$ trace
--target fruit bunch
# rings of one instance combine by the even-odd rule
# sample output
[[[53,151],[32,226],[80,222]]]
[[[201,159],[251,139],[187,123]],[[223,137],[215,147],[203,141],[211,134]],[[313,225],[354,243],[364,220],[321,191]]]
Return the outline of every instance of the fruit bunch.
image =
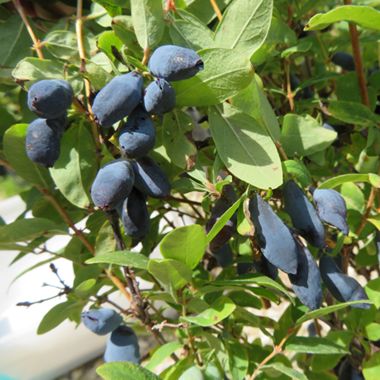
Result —
[[[52,167],[59,156],[61,138],[66,128],[67,122],[67,117],[66,113],[72,102],[73,98],[73,91],[69,83],[63,80],[51,79],[53,80],[42,80],[35,83],[31,86],[28,92],[28,106],[30,110],[37,114],[39,118],[33,121],[28,127],[26,139],[26,153],[30,160],[46,167]]]
[[[106,308],[102,308],[98,309],[92,309],[81,314],[81,321],[89,330],[98,335],[105,335],[110,333],[107,343],[104,355],[104,362],[127,361],[139,364],[140,360],[140,351],[137,336],[131,328],[123,324],[121,316],[117,314],[115,310]]]
[[[120,126],[116,133],[118,139],[121,157],[106,164],[99,170],[91,188],[91,195],[94,205],[105,211],[117,209],[122,221],[126,235],[138,241],[146,235],[149,229],[149,216],[146,204],[146,197],[165,198],[170,194],[170,184],[165,174],[148,154],[154,148],[156,131],[151,115],[159,116],[172,110],[175,106],[175,92],[169,82],[190,78],[203,69],[203,62],[195,51],[174,45],[165,45],[156,49],[150,59],[148,67],[154,80],[143,90],[143,77],[138,71],[132,71],[114,78],[98,92],[93,102],[92,110],[96,123],[104,130],[109,129],[127,116],[127,121]],[[73,91],[65,80],[42,80],[32,85],[28,93],[28,107],[42,117],[29,125],[26,141],[27,156],[33,161],[50,168],[59,157],[61,137],[66,126],[66,112],[73,100]]]
[[[322,288],[321,279],[334,298],[341,302],[364,300],[368,299],[361,285],[353,278],[343,273],[339,266],[329,254],[323,222],[338,229],[345,235],[349,233],[346,218],[346,205],[344,199],[337,191],[330,189],[311,189],[314,205],[298,185],[292,180],[288,180],[283,187],[284,207],[292,222],[292,228],[288,227],[272,208],[259,194],[255,194],[249,201],[249,214],[255,232],[254,242],[261,251],[261,258],[250,265],[238,265],[238,273],[243,274],[253,269],[274,279],[278,277],[278,269],[287,273],[294,292],[302,303],[312,310],[318,309],[322,302]],[[234,215],[210,243],[208,248],[221,267],[231,265],[233,257],[228,242],[236,230],[236,215]],[[233,189],[230,185],[226,185],[212,210],[210,219],[206,226],[208,232],[221,216],[237,199]],[[318,249],[320,258],[319,267],[305,242]],[[359,308],[369,308],[368,304],[363,303],[352,306]]]

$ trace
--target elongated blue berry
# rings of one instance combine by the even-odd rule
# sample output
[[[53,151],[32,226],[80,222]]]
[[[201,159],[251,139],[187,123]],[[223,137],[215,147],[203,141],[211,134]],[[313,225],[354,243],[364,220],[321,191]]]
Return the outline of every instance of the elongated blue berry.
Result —
[[[126,361],[134,363],[139,364],[140,360],[140,353],[138,341],[137,337],[133,330],[130,327],[122,325],[115,329],[111,334],[107,342],[104,358],[104,362]]]
[[[132,189],[134,182],[134,173],[131,164],[125,160],[114,160],[102,167],[98,172],[91,188],[91,196],[93,201],[96,206],[102,209],[113,209],[122,201],[127,197]]]
[[[163,45],[156,49],[153,53],[149,61],[149,69],[153,76],[164,79],[168,81],[174,81],[187,79],[197,74],[204,66],[203,62],[199,55],[194,51],[190,49],[181,47],[174,45]]]
[[[70,85],[67,81],[55,79],[49,79],[47,80],[42,80],[35,83],[31,86],[28,92],[28,99],[27,101],[29,109],[34,112],[40,117],[48,119],[54,119],[64,115],[71,104],[73,99],[73,91]]]
[[[140,159],[133,162],[133,168],[135,175],[135,187],[139,190],[144,194],[148,196],[155,198],[163,198],[167,197],[170,193],[171,186],[166,175],[158,165],[149,157],[145,157]]]
[[[297,272],[298,261],[297,257],[298,255],[296,242],[291,234],[289,229],[266,202],[257,194],[249,201],[249,208],[250,216],[255,228],[255,234],[259,245],[264,256],[271,264],[287,273],[296,274]]]
[[[106,308],[102,308],[98,309],[92,309],[85,312],[82,312],[81,317],[82,322],[87,328],[93,332],[98,335],[105,335],[111,332],[117,328],[122,322],[122,318],[115,310]]]
[[[26,153],[29,159],[34,162],[46,167],[52,167],[59,156],[60,152],[60,142],[62,134],[66,125],[66,117],[64,116],[58,119],[50,119],[50,120],[39,118],[35,120],[28,126],[25,144]]]
[[[145,91],[144,100],[144,106],[147,112],[150,113],[160,115],[166,113],[170,111],[174,108],[176,103],[176,99],[175,92],[171,85],[164,79],[158,78],[153,82],[149,84]]]
[[[313,198],[316,205],[318,214],[321,220],[337,228],[347,235],[349,231],[347,223],[347,213],[346,204],[344,199],[339,192],[332,189],[316,189],[313,193]]]
[[[314,207],[307,197],[294,181],[290,180],[284,186],[283,192],[285,204],[285,209],[291,218],[293,225],[300,233],[303,236],[313,245],[320,248],[323,248],[325,244],[325,232],[324,227]]]
[[[333,296],[335,298],[340,302],[344,302],[360,300],[367,300],[368,298],[362,286],[358,282],[357,280],[341,272],[341,271],[331,257],[325,255],[320,259],[319,266],[322,279],[327,288]],[[369,304],[358,304],[351,307],[367,309],[370,307]]]
[[[143,87],[143,80],[140,74],[136,72],[131,72],[113,78],[108,84],[99,91],[94,100],[92,110],[99,125],[107,128],[130,114],[137,106],[141,100]]]
[[[154,125],[148,113],[140,107],[138,107],[129,115],[127,122],[120,132],[119,139],[120,150],[129,158],[140,158],[148,154],[149,151],[154,148],[156,134]]]

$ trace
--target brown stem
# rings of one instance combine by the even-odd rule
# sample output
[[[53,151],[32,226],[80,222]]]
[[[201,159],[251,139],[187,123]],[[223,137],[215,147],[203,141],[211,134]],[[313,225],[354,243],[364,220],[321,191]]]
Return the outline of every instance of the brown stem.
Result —
[[[366,83],[365,73],[364,71],[361,53],[360,49],[359,34],[356,25],[352,23],[349,23],[349,28],[354,59],[355,63],[356,73],[357,73],[362,103],[368,107],[370,107],[370,103]],[[344,5],[352,5],[352,0],[344,0]]]
[[[149,47],[146,47],[144,50],[144,56],[143,54],[142,64],[145,65],[148,63],[149,58],[150,54],[150,50]]]
[[[281,341],[279,344],[274,346],[273,351],[260,362],[250,377],[248,377],[248,380],[253,380],[255,379],[262,368],[264,366],[275,356],[283,351],[283,347],[289,337],[292,335],[293,331],[290,331]]]
[[[191,200],[187,198],[177,198],[173,196],[169,196],[164,199],[171,201],[169,200],[179,202],[195,205],[201,206],[201,202]]]
[[[360,224],[356,230],[355,232],[358,236],[362,232],[367,222],[367,220],[369,216],[373,206],[374,202],[376,198],[377,188],[373,186],[372,185],[371,191],[369,197],[367,201],[366,208],[361,220]]]
[[[80,239],[83,244],[92,255],[96,254],[95,253],[95,249],[87,239],[84,233],[79,229],[75,225],[73,221],[67,212],[50,192],[48,189],[37,187],[38,190],[42,193],[46,200],[48,200],[60,215],[64,221],[74,232],[76,236]]]
[[[284,65],[284,69],[286,77],[286,86],[287,98],[289,103],[290,111],[293,112],[294,112],[295,107],[294,100],[294,95],[291,88],[290,75],[290,67],[289,63],[285,58]]]
[[[41,49],[42,47],[41,42],[37,37],[34,32],[31,26],[25,13],[21,3],[20,0],[12,0],[13,3],[22,20],[25,25],[30,36],[33,42],[33,47],[35,50],[37,54],[39,59],[44,59],[44,57]]]
[[[282,145],[279,141],[275,141],[275,144],[278,151],[283,160],[288,160],[288,157]]]
[[[219,21],[221,21],[223,16],[222,15],[222,14],[216,1],[217,0],[210,0],[211,5]]]
[[[86,53],[84,44],[83,27],[83,0],[77,0],[77,5],[76,22],[75,24],[77,40],[78,49],[80,60],[80,72],[85,74],[86,70]],[[98,131],[97,124],[95,120],[90,102],[91,90],[91,85],[89,80],[84,76],[85,93],[87,101],[87,111],[91,124],[91,129],[94,141],[96,146],[98,162],[100,159],[101,145]]]

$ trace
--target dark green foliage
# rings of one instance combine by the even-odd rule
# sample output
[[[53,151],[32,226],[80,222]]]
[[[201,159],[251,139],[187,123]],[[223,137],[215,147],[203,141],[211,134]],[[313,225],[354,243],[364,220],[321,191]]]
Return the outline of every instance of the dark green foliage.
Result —
[[[128,196],[123,203],[119,212],[124,229],[126,235],[138,240],[142,239],[148,233],[150,224],[150,219],[148,211],[146,204],[146,200],[142,193],[134,187]]]
[[[142,97],[142,92],[143,80],[140,74],[134,71],[129,73],[118,76],[112,79],[106,86],[102,88],[96,96],[93,103],[92,110],[99,125],[106,128],[110,127],[114,124],[130,114],[138,105]]]
[[[346,235],[348,235],[347,214],[346,205],[344,200],[342,196],[336,191],[332,189],[316,189],[313,193],[313,198],[316,204],[318,214],[321,220],[332,225],[336,227],[340,230]]]
[[[224,185],[220,198],[216,201],[214,206],[211,212],[211,216],[206,225],[206,231],[209,232],[213,226],[218,220],[223,213],[236,201],[236,193],[231,185]],[[223,247],[229,240],[233,234],[236,230],[236,214],[234,214],[231,219],[229,219],[222,229],[215,237],[210,243],[210,251],[217,251]]]
[[[154,125],[148,113],[140,107],[138,107],[129,115],[127,122],[120,132],[119,139],[120,150],[129,158],[140,158],[148,154],[149,151],[154,147],[156,134]]]
[[[290,180],[284,185],[283,192],[286,212],[288,213],[292,220],[293,225],[300,233],[304,237],[313,245],[320,248],[323,248],[325,244],[325,232],[324,227],[314,207],[303,192],[294,181]]]
[[[144,106],[147,112],[160,115],[168,112],[172,110],[175,106],[176,101],[175,98],[175,91],[168,82],[163,79],[159,78],[154,81],[145,89],[144,100]]]
[[[140,361],[140,354],[138,340],[136,335],[130,327],[122,325],[115,329],[111,334],[107,342],[106,349],[104,355],[104,362],[126,361],[138,364]]]
[[[257,193],[251,199],[249,205],[250,216],[255,228],[255,234],[256,240],[264,256],[271,264],[287,273],[297,274],[298,258],[297,260],[298,250],[297,245],[288,228],[272,209],[270,205],[263,200]]]
[[[28,106],[30,110],[34,112],[40,117],[48,119],[53,119],[58,118],[66,114],[67,109],[70,107],[73,99],[73,91],[70,85],[67,81],[55,79],[49,79],[45,80],[42,80],[35,83],[31,86],[28,92]]]
[[[292,285],[293,290],[302,303],[312,310],[317,309],[321,306],[322,300],[322,291],[320,275],[318,267],[310,251],[305,247],[298,244],[298,266],[296,275],[289,274],[289,279]]]
[[[331,257],[324,255],[320,260],[319,266],[322,279],[324,283],[332,295],[338,300],[342,302],[361,300],[367,300],[368,298],[364,290],[357,280],[341,272],[341,271]],[[368,304],[360,304],[356,305],[353,305],[353,307],[366,309],[370,308]]]
[[[115,310],[106,308],[101,308],[99,309],[92,309],[81,313],[81,319],[82,323],[90,330],[94,333],[98,335],[105,335],[111,332],[117,328],[122,322],[122,318]]]
[[[135,178],[135,187],[144,194],[151,197],[156,198],[163,198],[167,197],[170,193],[170,189],[171,187],[167,177],[160,167],[154,162],[154,160],[148,157],[145,157],[132,162]]]
[[[114,209],[117,205],[119,203],[127,197],[132,189],[134,182],[134,173],[132,169],[132,165],[126,160],[114,160],[102,167],[97,174],[91,188],[91,196],[95,206],[105,210]]]
[[[197,74],[201,70],[203,70],[203,61],[196,52],[190,49],[172,45],[164,45],[156,49],[153,53],[149,61],[149,69],[153,76],[164,79],[168,81],[175,81],[187,79]]]
[[[218,265],[224,268],[230,266],[233,262],[233,253],[229,244],[227,243],[220,248],[210,253],[216,258]]]
[[[66,117],[64,116],[58,119],[51,119],[49,120],[40,118],[33,121],[28,128],[25,143],[25,147],[27,155],[31,161],[46,167],[52,167],[59,156],[60,152],[60,143],[62,134],[66,124]]]

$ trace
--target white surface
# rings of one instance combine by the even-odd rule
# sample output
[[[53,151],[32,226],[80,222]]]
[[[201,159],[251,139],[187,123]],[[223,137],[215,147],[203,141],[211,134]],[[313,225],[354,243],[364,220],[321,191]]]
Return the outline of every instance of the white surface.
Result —
[[[16,306],[16,302],[37,300],[57,294],[58,290],[50,287],[42,287],[43,282],[59,286],[58,280],[46,264],[26,274],[9,287],[12,280],[22,271],[36,263],[49,258],[48,254],[38,255],[28,255],[10,267],[9,264],[15,256],[17,252],[1,251],[0,256],[0,375],[7,375],[16,380],[50,380],[94,358],[103,352],[107,337],[100,337],[92,333],[81,325],[77,329],[74,323],[66,321],[52,331],[40,336],[36,334],[37,326],[47,311],[56,304],[65,301],[63,297],[29,307],[29,308]],[[25,206],[19,197],[14,197],[0,202],[0,215],[8,224],[24,211]],[[58,259],[54,262],[66,284],[71,285],[73,277],[72,267],[70,261]],[[58,248],[65,243],[67,237],[62,236],[53,238],[49,245]],[[113,300],[122,305],[121,299],[116,296]]]

